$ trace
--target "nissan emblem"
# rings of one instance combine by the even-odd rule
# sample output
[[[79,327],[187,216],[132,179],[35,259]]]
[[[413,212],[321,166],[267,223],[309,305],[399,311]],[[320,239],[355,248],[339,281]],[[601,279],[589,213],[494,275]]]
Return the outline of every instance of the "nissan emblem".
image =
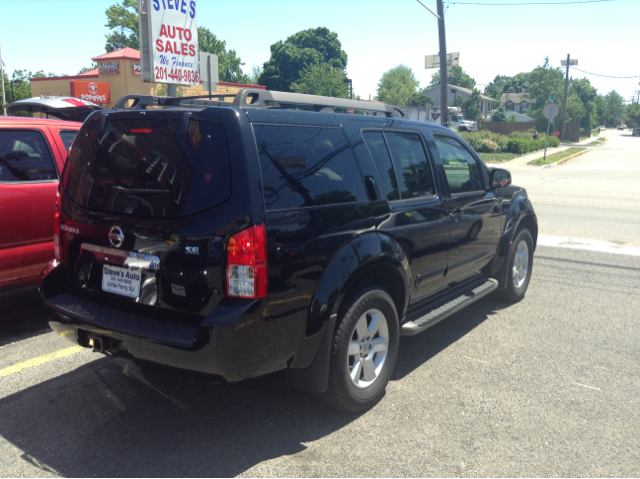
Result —
[[[125,238],[122,229],[118,226],[113,226],[110,230],[108,236],[111,245],[117,248],[121,247],[123,243]]]

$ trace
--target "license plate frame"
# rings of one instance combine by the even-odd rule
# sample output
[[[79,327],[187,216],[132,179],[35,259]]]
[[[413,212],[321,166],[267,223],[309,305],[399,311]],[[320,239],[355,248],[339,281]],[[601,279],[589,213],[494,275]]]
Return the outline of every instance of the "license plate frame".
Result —
[[[139,299],[142,280],[142,275],[140,271],[128,268],[124,268],[107,264],[102,264],[102,291],[135,299]]]

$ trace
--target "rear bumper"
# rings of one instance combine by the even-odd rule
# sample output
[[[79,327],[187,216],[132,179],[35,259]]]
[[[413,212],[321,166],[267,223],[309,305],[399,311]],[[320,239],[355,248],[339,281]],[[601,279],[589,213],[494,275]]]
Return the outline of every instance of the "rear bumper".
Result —
[[[193,319],[193,315],[172,311],[170,317],[160,308],[145,306],[125,310],[116,305],[98,302],[91,297],[64,285],[65,267],[53,261],[41,275],[41,293],[46,304],[55,314],[55,319],[49,323],[54,331],[79,345],[110,354],[141,359],[183,369],[218,375],[231,382],[266,374],[286,368],[299,349],[304,337],[304,323],[296,324],[286,318],[274,319],[264,314],[267,309],[266,301],[224,299],[207,317]]]

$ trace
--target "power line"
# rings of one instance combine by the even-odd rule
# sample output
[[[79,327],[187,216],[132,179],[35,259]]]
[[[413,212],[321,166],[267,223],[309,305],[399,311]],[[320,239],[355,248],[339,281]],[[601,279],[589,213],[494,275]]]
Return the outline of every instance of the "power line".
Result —
[[[514,6],[537,5],[565,5],[576,4],[599,3],[603,2],[620,1],[618,0],[578,0],[580,1],[557,2],[537,2],[515,3],[487,3],[465,2],[452,2],[453,5],[464,5],[487,6]]]
[[[636,76],[615,76],[603,75],[595,73],[587,72],[579,69],[572,66],[571,69],[576,70],[586,74],[602,77],[608,78],[621,79],[625,79],[640,78],[640,75]]]

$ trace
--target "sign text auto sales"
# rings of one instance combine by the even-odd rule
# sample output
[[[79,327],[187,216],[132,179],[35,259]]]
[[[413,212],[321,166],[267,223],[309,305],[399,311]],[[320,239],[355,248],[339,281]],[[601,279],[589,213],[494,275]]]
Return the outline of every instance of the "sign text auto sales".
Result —
[[[197,63],[198,39],[196,15],[197,11],[197,0],[148,0],[147,5],[149,24],[149,45],[151,64],[151,80],[158,83],[196,84],[200,82]]]

